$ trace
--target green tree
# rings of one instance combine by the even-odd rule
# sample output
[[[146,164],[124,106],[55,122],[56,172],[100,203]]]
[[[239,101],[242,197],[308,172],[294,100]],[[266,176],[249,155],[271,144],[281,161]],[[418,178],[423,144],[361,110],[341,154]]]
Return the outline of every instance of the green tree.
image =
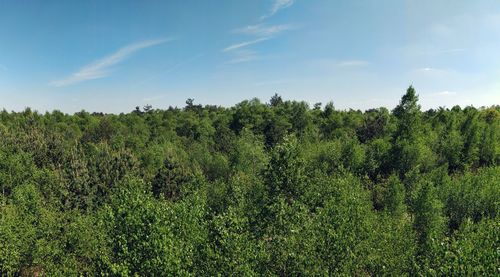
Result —
[[[418,137],[420,133],[421,129],[421,117],[420,106],[418,103],[418,96],[414,88],[410,86],[402,97],[399,103],[393,111],[393,113],[398,120],[397,128],[395,136],[399,139],[414,139]]]
[[[371,210],[371,204],[366,193],[358,180],[345,176],[347,177],[328,178],[320,182],[321,187],[325,187],[322,192],[324,201],[316,211],[311,228],[311,235],[314,247],[314,256],[318,263],[323,275],[350,275],[361,274],[367,265],[369,251],[367,247],[372,230],[371,225],[373,221],[373,214]]]
[[[443,205],[437,197],[436,194],[435,189],[432,183],[425,182],[418,193],[414,206],[414,223],[413,221],[414,228],[417,234],[417,242],[419,246],[417,254],[420,256],[421,262],[425,264],[433,259],[432,254],[432,248],[438,245],[444,234],[446,221],[445,217],[443,215]]]
[[[285,197],[288,201],[292,201],[302,194],[304,187],[305,169],[303,160],[300,154],[299,146],[296,138],[292,136],[289,136],[284,139],[284,142],[276,146],[272,151],[268,167],[265,173],[268,190],[270,198],[274,199],[279,196]]]
[[[158,197],[164,197],[165,199],[174,200],[178,199],[181,195],[182,187],[191,181],[193,177],[190,173],[187,168],[173,158],[171,157],[167,158],[163,161],[163,166],[159,169],[156,174],[153,178],[151,183],[152,189],[153,194]]]
[[[404,186],[397,176],[391,175],[387,182],[387,188],[385,200],[385,207],[386,211],[396,218],[400,218],[406,211],[405,200],[405,190]]]

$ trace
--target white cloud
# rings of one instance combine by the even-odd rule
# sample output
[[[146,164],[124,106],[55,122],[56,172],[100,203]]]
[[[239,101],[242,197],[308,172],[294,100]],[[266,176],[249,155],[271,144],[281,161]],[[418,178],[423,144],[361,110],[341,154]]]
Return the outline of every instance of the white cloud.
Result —
[[[248,46],[252,45],[271,39],[276,35],[292,28],[291,26],[286,24],[278,25],[268,25],[262,23],[254,25],[250,25],[233,30],[233,33],[249,35],[256,37],[256,39],[242,42],[236,44],[230,45],[222,50],[222,52],[230,52],[234,57],[225,64],[241,63],[260,59],[259,55],[255,51],[242,49]],[[295,0],[275,0],[269,13],[261,17],[261,21],[275,14],[280,10],[292,6]]]
[[[452,95],[456,95],[458,93],[454,91],[450,91],[444,90],[446,91],[442,91],[435,93],[435,95],[444,96]]]
[[[234,64],[239,63],[248,62],[256,60],[260,58],[256,52],[252,50],[246,49],[242,49],[233,52],[234,57],[226,63],[229,64]]]
[[[114,53],[108,56],[103,58],[83,67],[78,71],[67,77],[59,80],[52,81],[50,84],[54,86],[59,87],[65,86],[81,82],[105,77],[109,76],[111,67],[119,63],[134,53],[145,48],[153,46],[164,43],[172,39],[158,39],[156,40],[150,40],[144,41],[126,46],[120,49]]]
[[[434,68],[428,67],[423,67],[425,68],[420,68],[416,70],[419,72],[430,72],[441,71],[439,70]]]
[[[269,39],[269,37],[264,37],[253,40],[242,42],[240,43],[231,45],[223,49],[222,52],[227,52],[236,50],[240,48],[255,44]]]
[[[263,20],[276,14],[279,10],[284,9],[293,5],[294,4],[294,0],[275,0],[275,1],[269,13],[268,14],[261,17],[261,20]]]
[[[259,24],[255,25],[251,25],[241,28],[237,29],[233,31],[235,33],[251,35],[261,36],[268,36],[275,35],[281,32],[292,29],[290,25],[277,25],[267,26],[264,24]]]
[[[345,61],[341,61],[336,63],[335,65],[339,67],[357,67],[370,65],[368,61],[360,60],[347,60]]]
[[[443,69],[430,67],[422,67],[424,68],[419,68],[415,70],[415,72],[423,74],[427,75],[425,76],[434,75],[441,76],[445,74],[450,74],[454,72],[452,71],[447,69]]]
[[[488,85],[479,87],[475,87],[458,91],[447,91],[449,90],[439,91],[434,93],[422,94],[421,101],[422,106],[425,109],[434,108],[442,106],[447,107],[452,107],[456,105],[463,107],[469,106],[471,105],[477,108],[483,106],[490,106],[500,102],[500,94],[498,93],[500,86],[494,84]]]

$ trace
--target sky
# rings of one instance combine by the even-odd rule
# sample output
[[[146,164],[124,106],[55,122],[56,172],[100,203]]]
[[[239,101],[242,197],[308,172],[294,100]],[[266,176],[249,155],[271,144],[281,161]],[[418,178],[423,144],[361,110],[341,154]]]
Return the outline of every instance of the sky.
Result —
[[[311,104],[332,101],[337,109],[365,109],[383,107],[393,108],[410,84],[414,86],[424,109],[461,105],[488,106],[500,103],[500,0],[234,0],[90,1],[62,1],[0,0],[0,109],[19,111],[29,107],[40,112],[58,110],[68,113],[80,111],[115,113],[132,111],[136,106],[151,105],[155,108],[183,107],[187,98],[193,98],[195,103],[228,106],[256,97],[266,102],[276,93],[289,100],[304,100]]]

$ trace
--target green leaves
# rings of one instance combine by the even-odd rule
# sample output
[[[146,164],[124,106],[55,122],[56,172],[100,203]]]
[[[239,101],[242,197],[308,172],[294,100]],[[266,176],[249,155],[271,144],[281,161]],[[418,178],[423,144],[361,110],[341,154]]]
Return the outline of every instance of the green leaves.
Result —
[[[406,275],[499,275],[500,152],[498,139],[500,110],[498,106],[488,108],[458,107],[421,111],[415,89],[410,86],[392,113],[386,108],[366,110],[337,110],[331,101],[323,108],[317,103],[312,110],[307,103],[287,100],[275,95],[269,105],[253,99],[228,108],[195,104],[190,98],[185,108],[145,109],[117,115],[82,112],[70,115],[56,111],[42,115],[29,109],[19,113],[0,112],[0,275],[93,276],[194,276],[241,275],[245,276]]]
[[[415,214],[414,221],[414,228],[417,233],[417,240],[420,246],[422,253],[435,240],[440,239],[444,233],[446,220],[442,215],[443,205],[437,197],[433,184],[426,181],[417,193],[417,197],[415,201],[413,209]]]
[[[104,270],[113,275],[127,276],[140,275],[156,276],[166,274],[186,274],[191,268],[193,261],[193,252],[204,239],[203,232],[197,230],[203,216],[203,209],[198,206],[191,206],[190,210],[186,205],[193,204],[181,202],[169,205],[165,203],[160,203],[148,193],[144,184],[138,179],[128,177],[118,186],[109,204],[100,211],[102,223],[108,235],[107,243],[112,251],[109,257],[103,257]]]
[[[305,171],[304,163],[300,154],[297,141],[295,137],[289,136],[284,139],[284,142],[276,146],[272,151],[268,167],[266,170],[265,176],[270,198],[273,199],[279,196],[285,197],[288,201],[292,201],[303,193],[305,177]]]

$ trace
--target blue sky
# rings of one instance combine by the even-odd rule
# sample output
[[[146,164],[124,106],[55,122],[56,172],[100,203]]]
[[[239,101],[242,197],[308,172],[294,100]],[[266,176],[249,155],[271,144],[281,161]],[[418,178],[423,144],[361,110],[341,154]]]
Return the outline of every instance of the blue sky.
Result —
[[[471,104],[475,106],[500,104],[500,2],[496,0],[288,0],[216,1],[192,0],[166,1],[0,1],[0,108],[19,111],[28,106],[41,112],[56,109],[70,113],[80,110],[110,112],[127,112],[138,106],[149,104],[156,108],[183,106],[186,98],[194,98],[197,103],[229,106],[255,96],[266,102],[276,92],[286,99],[304,100],[310,103],[333,101],[337,108],[364,109],[383,106],[394,107],[409,84],[413,84],[419,94],[423,108]]]

